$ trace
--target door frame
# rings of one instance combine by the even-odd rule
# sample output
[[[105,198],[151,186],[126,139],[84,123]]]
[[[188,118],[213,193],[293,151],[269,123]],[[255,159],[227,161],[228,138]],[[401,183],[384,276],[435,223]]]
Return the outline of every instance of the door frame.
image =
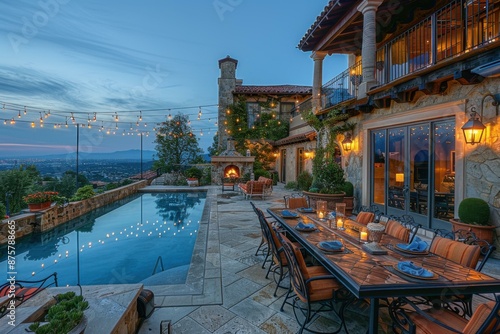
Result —
[[[361,204],[368,207],[371,205],[372,183],[370,182],[371,162],[371,152],[372,144],[370,134],[371,130],[390,127],[405,126],[414,123],[435,121],[440,119],[455,116],[455,167],[456,171],[455,178],[455,203],[460,203],[465,196],[465,175],[464,171],[465,163],[464,157],[465,151],[465,142],[461,131],[461,127],[467,120],[467,115],[465,111],[467,106],[467,99],[458,100],[414,109],[404,112],[399,112],[384,116],[378,115],[372,119],[364,121],[361,125],[361,129],[364,145],[362,145],[362,155],[366,158],[362,167],[362,179],[366,181],[362,183],[361,200]],[[433,226],[434,219],[429,215],[429,227],[436,228],[444,228],[443,224],[437,223],[437,226]],[[455,206],[455,217],[457,213],[458,206]]]

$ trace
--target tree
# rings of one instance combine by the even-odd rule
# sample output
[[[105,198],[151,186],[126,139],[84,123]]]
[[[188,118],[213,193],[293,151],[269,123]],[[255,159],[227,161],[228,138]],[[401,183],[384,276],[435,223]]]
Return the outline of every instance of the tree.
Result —
[[[18,212],[22,209],[26,207],[26,205],[23,200],[23,197],[32,192],[39,190],[40,186],[38,184],[40,180],[39,173],[35,166],[27,166],[21,165],[18,169],[14,169],[0,172],[0,194],[4,194],[3,198],[0,198],[0,202],[6,204],[7,196],[9,203],[9,211],[12,213]]]
[[[202,156],[203,151],[199,148],[198,138],[194,135],[188,123],[189,119],[187,115],[177,114],[170,120],[161,123],[161,126],[158,128],[155,141],[158,158],[154,165],[154,169],[162,168],[167,172],[176,171],[180,170],[182,166],[204,162]]]
[[[219,149],[218,145],[219,145],[218,135],[216,133],[213,138],[213,142],[211,146],[207,149],[210,156],[217,156],[221,153],[222,149]]]

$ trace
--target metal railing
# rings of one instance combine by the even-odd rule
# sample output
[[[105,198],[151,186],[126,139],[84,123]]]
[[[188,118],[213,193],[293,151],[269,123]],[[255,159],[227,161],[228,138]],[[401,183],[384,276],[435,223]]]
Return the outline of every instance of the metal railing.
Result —
[[[153,271],[151,276],[155,275],[158,267],[160,264],[161,272],[165,270],[164,267],[163,263],[162,258],[163,257],[159,256],[156,261]]]
[[[312,109],[312,97],[310,97],[298,104],[293,108],[291,110],[291,116],[292,118],[300,114],[308,111]]]
[[[375,77],[381,85],[385,84],[445,60],[453,58],[471,50],[480,48],[497,41],[500,37],[500,12],[499,8],[500,1],[496,0],[487,1],[483,0],[456,0],[449,3],[382,46],[377,51]]]
[[[328,108],[349,100],[357,98],[358,94],[358,88],[363,79],[362,74],[362,62],[360,61],[355,64],[344,71],[322,86],[322,91],[321,95],[322,99],[322,108]]]

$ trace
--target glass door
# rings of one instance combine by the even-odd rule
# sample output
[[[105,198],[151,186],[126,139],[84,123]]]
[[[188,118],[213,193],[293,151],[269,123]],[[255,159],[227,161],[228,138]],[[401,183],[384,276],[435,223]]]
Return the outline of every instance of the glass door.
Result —
[[[441,227],[441,222],[453,217],[454,212],[455,164],[455,120],[443,120],[443,121],[419,123],[385,129],[371,131],[372,152],[371,157],[372,203],[378,206],[380,210],[389,215],[401,216],[406,214],[412,216],[416,222],[426,226]]]

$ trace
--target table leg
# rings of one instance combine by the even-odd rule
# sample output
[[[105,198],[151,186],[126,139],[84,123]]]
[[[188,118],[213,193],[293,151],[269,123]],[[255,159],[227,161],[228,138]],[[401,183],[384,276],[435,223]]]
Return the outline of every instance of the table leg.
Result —
[[[379,333],[378,332],[378,317],[379,303],[379,299],[377,298],[371,298],[370,303],[370,309],[369,324],[368,333],[373,334]]]

